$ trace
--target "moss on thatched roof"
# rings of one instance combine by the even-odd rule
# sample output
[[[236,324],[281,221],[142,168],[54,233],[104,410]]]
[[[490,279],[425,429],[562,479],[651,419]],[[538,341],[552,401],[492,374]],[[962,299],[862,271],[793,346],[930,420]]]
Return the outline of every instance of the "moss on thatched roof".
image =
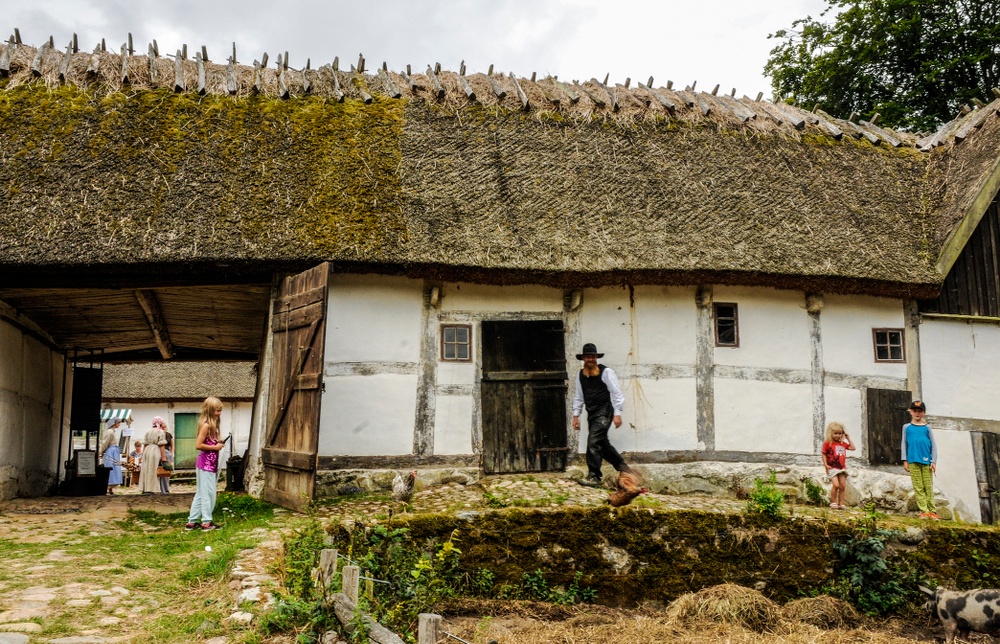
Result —
[[[150,74],[150,59],[106,53],[69,55],[20,46],[10,52],[9,76],[0,82],[0,181],[6,193],[0,217],[0,271],[101,265],[105,251],[127,249],[126,262],[170,266],[199,261],[300,265],[329,259],[343,270],[367,270],[498,283],[531,281],[555,285],[727,282],[927,297],[945,277],[936,263],[943,247],[991,176],[1000,138],[1000,118],[966,117],[934,140],[853,124],[788,106],[690,91],[523,79],[493,75],[366,73],[266,69],[208,64],[204,94],[199,93],[197,63],[184,60],[179,89],[173,60],[154,58],[156,79]],[[507,94],[499,98],[490,81]]]

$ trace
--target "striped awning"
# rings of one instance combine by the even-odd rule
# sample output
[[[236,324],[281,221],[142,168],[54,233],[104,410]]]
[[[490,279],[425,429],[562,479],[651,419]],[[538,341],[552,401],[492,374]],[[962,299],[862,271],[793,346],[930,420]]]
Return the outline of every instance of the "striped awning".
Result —
[[[103,423],[110,420],[125,420],[131,418],[131,409],[103,409],[100,418]]]

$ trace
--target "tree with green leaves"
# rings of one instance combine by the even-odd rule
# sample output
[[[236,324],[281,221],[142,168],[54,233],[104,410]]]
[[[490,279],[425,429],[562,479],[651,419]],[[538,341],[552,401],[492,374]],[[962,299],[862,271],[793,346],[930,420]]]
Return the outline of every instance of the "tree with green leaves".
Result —
[[[883,125],[912,130],[931,130],[957,116],[964,105],[971,105],[974,99],[988,101],[993,98],[991,91],[1000,81],[1000,0],[828,0],[828,6],[816,20],[810,16],[793,22],[792,27],[769,35],[781,41],[771,52],[764,71],[771,79],[776,98],[795,102],[811,110],[817,103],[827,112],[846,119],[852,112],[869,119],[877,112]]]

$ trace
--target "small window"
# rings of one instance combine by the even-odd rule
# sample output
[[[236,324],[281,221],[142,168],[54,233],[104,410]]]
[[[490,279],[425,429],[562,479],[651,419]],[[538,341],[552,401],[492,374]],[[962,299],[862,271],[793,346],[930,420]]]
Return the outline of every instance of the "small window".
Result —
[[[738,308],[736,303],[714,303],[713,306],[715,322],[715,334],[716,346],[733,347],[739,347],[738,314]]]
[[[873,337],[875,358],[875,362],[905,362],[905,357],[903,343],[903,329],[873,329]]]
[[[467,325],[442,325],[441,330],[441,359],[444,361],[471,361],[471,326]]]

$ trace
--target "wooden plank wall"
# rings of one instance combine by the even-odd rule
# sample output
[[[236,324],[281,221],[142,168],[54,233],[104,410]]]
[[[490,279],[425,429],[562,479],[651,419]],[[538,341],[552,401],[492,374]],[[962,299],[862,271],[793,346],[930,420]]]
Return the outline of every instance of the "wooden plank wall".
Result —
[[[920,301],[919,308],[922,313],[939,313],[957,315],[1000,317],[1000,208],[994,200],[945,280],[939,297],[935,300]]]

